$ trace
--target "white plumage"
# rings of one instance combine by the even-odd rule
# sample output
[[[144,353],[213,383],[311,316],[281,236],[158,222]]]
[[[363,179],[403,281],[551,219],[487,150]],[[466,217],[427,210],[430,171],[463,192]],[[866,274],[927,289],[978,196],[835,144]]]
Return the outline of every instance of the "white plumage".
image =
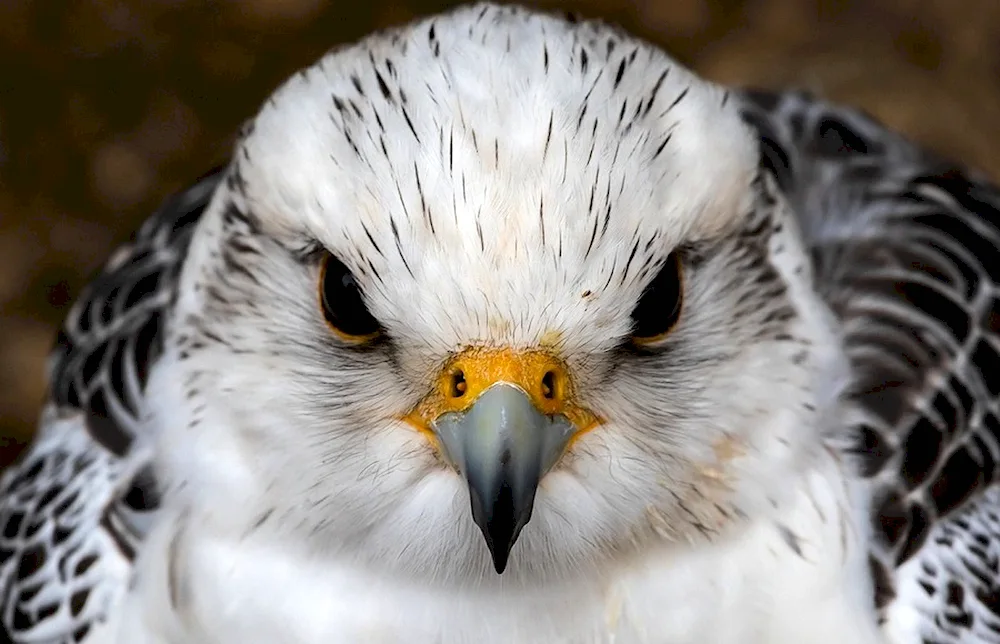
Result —
[[[477,4],[333,51],[280,87],[246,128],[229,165],[168,203],[110,263],[72,310],[52,362],[52,393],[35,447],[4,479],[0,504],[0,621],[14,642],[635,642],[1000,642],[996,587],[995,406],[1000,383],[995,268],[982,256],[997,253],[998,192],[856,114],[802,96],[739,93],[699,79],[653,47],[603,24],[570,21],[511,7]]]

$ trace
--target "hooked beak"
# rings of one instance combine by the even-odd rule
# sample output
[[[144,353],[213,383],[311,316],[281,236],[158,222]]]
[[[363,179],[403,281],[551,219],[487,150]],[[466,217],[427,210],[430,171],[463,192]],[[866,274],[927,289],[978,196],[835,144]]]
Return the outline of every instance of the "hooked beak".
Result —
[[[522,529],[530,520],[537,488],[541,479],[558,460],[574,437],[596,425],[600,421],[591,412],[573,404],[571,383],[564,365],[548,354],[540,352],[516,353],[508,350],[492,351],[471,349],[456,356],[444,369],[434,390],[407,418],[429,432],[445,460],[464,477],[468,485],[473,517],[485,537],[497,574],[505,570],[510,552]]]
[[[537,487],[541,478],[560,456],[576,429],[564,416],[546,416],[539,412],[522,390],[507,384],[496,384],[483,393],[466,412],[446,413],[433,424],[445,456],[466,479],[469,487],[473,518],[482,531],[490,550],[497,573],[502,573],[506,567],[510,551],[523,527],[530,519]]]

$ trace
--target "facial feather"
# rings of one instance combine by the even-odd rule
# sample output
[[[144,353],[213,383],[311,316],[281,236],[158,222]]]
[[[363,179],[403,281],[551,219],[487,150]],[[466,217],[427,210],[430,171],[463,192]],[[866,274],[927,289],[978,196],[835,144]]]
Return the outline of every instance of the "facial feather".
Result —
[[[579,395],[605,422],[576,441],[539,488],[533,515],[512,555],[509,581],[530,583],[593,569],[635,548],[723,538],[742,519],[768,512],[782,500],[781,480],[802,452],[818,448],[816,420],[832,368],[827,362],[835,343],[828,321],[804,311],[822,308],[808,286],[810,278],[783,202],[769,181],[758,176],[756,145],[723,90],[698,79],[656,49],[608,27],[481,5],[379,35],[332,53],[288,82],[266,103],[236,150],[227,189],[218,195],[186,264],[172,357],[187,377],[178,394],[198,401],[184,444],[166,467],[178,482],[201,470],[198,504],[224,497],[240,530],[256,523],[314,551],[445,583],[495,584],[486,550],[468,513],[468,492],[424,436],[399,420],[430,387],[435,370],[456,351],[468,346],[535,348],[543,344],[567,363]],[[328,331],[317,303],[318,249],[328,249],[350,268],[386,337],[369,347],[348,346]],[[683,261],[684,305],[677,328],[653,347],[630,344],[630,313],[652,277],[675,249]],[[230,463],[204,463],[213,440],[235,446]]]

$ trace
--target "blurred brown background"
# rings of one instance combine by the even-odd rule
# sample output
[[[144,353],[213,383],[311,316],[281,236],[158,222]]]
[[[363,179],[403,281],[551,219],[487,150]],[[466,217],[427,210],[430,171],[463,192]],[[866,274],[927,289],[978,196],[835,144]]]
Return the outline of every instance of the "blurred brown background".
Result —
[[[75,0],[71,2],[0,0],[0,467],[11,460],[30,437],[44,392],[44,359],[63,313],[87,277],[165,196],[225,160],[235,131],[284,77],[315,60],[330,46],[453,4],[436,0],[340,2],[317,0],[232,0],[209,3],[171,0]],[[996,0],[630,0],[581,0],[542,3],[608,19],[660,44],[707,77],[723,82],[777,87],[794,86],[857,105],[942,152],[1000,176],[1000,3]]]

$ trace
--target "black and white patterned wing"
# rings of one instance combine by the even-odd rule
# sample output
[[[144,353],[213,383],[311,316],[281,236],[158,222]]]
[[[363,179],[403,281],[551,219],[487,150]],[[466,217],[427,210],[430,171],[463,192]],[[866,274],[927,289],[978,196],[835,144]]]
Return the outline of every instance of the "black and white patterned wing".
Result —
[[[817,286],[842,322],[855,375],[850,393],[860,404],[862,417],[851,437],[863,471],[873,488],[871,564],[876,583],[876,602],[887,633],[897,642],[1000,643],[1000,422],[997,415],[1000,390],[1000,191],[985,179],[926,152],[862,114],[799,94],[748,93],[744,117],[761,133],[762,163],[772,169],[797,212],[815,263]]]
[[[125,592],[133,554],[158,506],[156,483],[148,469],[150,436],[144,424],[144,387],[149,369],[160,353],[163,327],[176,294],[177,277],[195,225],[220,180],[217,172],[169,201],[146,222],[131,242],[118,249],[95,280],[86,288],[71,309],[49,363],[50,395],[42,415],[37,436],[22,460],[5,472],[0,483],[0,641],[28,644],[81,642],[97,631]]]

